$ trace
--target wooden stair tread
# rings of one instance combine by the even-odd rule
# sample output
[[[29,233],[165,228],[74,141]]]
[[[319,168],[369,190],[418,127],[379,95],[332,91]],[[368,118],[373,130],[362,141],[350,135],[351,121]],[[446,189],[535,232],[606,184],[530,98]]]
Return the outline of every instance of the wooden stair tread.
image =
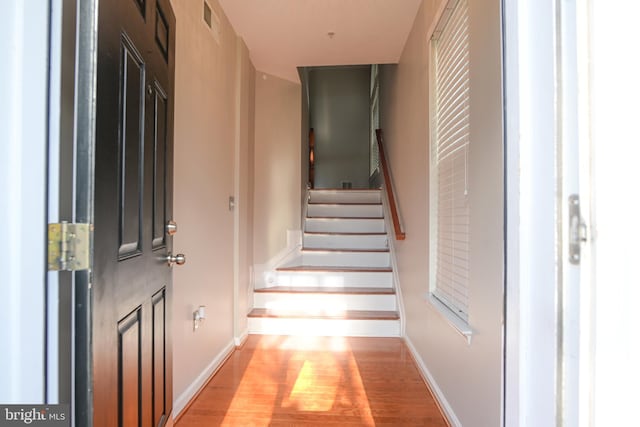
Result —
[[[341,202],[337,201],[327,202],[314,202],[312,201],[307,204],[309,205],[318,206],[322,205],[327,206],[344,206],[342,205],[351,206],[382,206],[382,202]]]
[[[352,248],[354,249],[346,248],[303,248],[301,252],[327,252],[336,253],[340,252],[353,253],[389,253],[389,248],[377,248],[373,249],[363,248]]]
[[[308,231],[303,232],[305,235],[328,236],[381,236],[388,234],[385,232],[328,232]]]
[[[306,266],[302,265],[300,266],[280,267],[275,270],[280,271],[301,271],[324,272],[392,272],[392,267],[347,267],[325,266]]]
[[[255,289],[254,292],[259,293],[299,293],[304,294],[308,293],[327,294],[350,294],[383,295],[391,295],[395,294],[394,288],[388,287],[311,287],[299,286],[295,287],[289,286],[276,286],[272,287]]]
[[[351,216],[309,216],[308,214],[307,219],[316,219],[339,220],[382,220],[385,218],[381,216],[367,216],[363,217],[361,216],[357,217]]]
[[[398,320],[399,316],[398,312],[394,311],[353,310],[346,310],[341,312],[331,313],[323,312],[323,310],[314,311],[306,310],[275,310],[260,308],[254,308],[247,316],[251,318],[289,318],[312,319],[347,320]]]
[[[380,192],[382,188],[314,188],[310,189],[310,193],[319,192],[366,192],[373,193]]]

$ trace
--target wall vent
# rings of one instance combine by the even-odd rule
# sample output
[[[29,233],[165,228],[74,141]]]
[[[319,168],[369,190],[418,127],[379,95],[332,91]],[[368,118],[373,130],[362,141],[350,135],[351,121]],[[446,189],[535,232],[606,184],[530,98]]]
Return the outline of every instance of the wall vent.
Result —
[[[212,26],[211,16],[212,12],[210,7],[206,1],[204,3],[204,20],[207,25],[208,25],[210,29]]]
[[[341,185],[342,189],[352,189],[352,182],[350,181],[341,181]]]
[[[203,17],[204,21],[213,34],[214,38],[219,45],[220,42],[221,35],[220,24],[220,20],[214,9],[213,10],[206,0],[203,3]]]

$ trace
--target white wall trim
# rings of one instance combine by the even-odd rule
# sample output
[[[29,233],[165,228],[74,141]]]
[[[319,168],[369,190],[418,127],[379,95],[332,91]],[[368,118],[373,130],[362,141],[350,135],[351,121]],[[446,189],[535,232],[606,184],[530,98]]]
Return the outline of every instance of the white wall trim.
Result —
[[[238,347],[242,346],[246,341],[248,337],[249,333],[248,327],[238,335],[239,336],[234,337],[235,346]]]
[[[185,390],[180,396],[174,399],[172,412],[174,420],[180,417],[181,413],[194,397],[198,395],[202,388],[206,385],[209,380],[219,369],[235,349],[236,346],[235,339],[229,342],[214,358],[209,364],[195,379]]]
[[[293,262],[296,258],[301,257],[302,241],[302,230],[287,230],[287,246],[278,252],[277,254],[264,264],[254,264],[253,272],[254,274],[254,287],[258,289],[274,285],[276,277],[276,273],[275,269],[280,266]]]
[[[236,37],[236,54],[235,77],[236,81],[235,94],[234,159],[234,187],[233,194],[235,205],[233,209],[234,231],[233,256],[233,304],[234,308],[233,313],[233,325],[234,335],[238,334],[240,326],[240,318],[246,315],[240,312],[239,306],[240,302],[240,253],[241,249],[240,241],[241,237],[240,222],[240,215],[241,209],[245,209],[245,201],[241,194],[240,182],[241,158],[241,123],[242,91],[242,43],[241,38]],[[216,24],[217,16],[212,12],[212,23],[219,26],[219,19]],[[219,44],[219,28],[212,31],[217,35],[216,39]]]
[[[393,282],[396,294],[397,306],[400,317],[400,336],[406,336],[406,327],[404,302],[401,289],[395,247],[395,236],[393,232],[393,225],[391,222],[391,214],[389,205],[388,194],[386,190],[386,183],[382,186],[381,193],[381,199],[383,204],[385,228],[387,231],[388,247],[389,245]]]
[[[0,105],[0,148],[2,152],[0,159],[0,222],[6,225],[0,252],[3,262],[0,293],[0,340],[5,348],[0,355],[3,377],[0,383],[0,400],[3,404],[44,403],[46,394],[45,321],[46,305],[45,296],[46,208],[48,113],[50,2],[5,2],[0,21],[0,48],[5,54],[0,73],[0,91],[3,101]]]
[[[439,0],[439,4],[438,4],[436,13],[427,31],[427,40],[431,40],[433,37],[436,30],[440,24],[441,19],[445,11],[448,7],[450,9],[454,7],[453,0]],[[429,45],[432,43],[428,43]]]
[[[554,234],[558,199],[556,169],[556,79],[554,33],[556,28],[555,3],[551,0],[528,2],[517,0],[505,0],[503,5],[504,23],[504,88],[506,108],[505,112],[506,186],[506,308],[504,417],[503,425],[510,426],[554,425],[557,421],[557,385],[556,381],[557,355],[556,287],[557,281],[556,238]]]
[[[404,338],[405,342],[411,353],[415,361],[424,380],[428,385],[445,417],[451,426],[457,427],[461,427],[462,425],[448,401],[432,375],[409,337],[405,336]]]

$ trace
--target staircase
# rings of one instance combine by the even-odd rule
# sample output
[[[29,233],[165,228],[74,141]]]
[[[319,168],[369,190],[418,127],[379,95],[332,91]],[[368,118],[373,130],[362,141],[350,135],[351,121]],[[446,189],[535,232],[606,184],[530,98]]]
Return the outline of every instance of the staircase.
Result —
[[[380,190],[310,190],[304,229],[302,250],[295,260],[277,268],[274,282],[267,287],[254,290],[254,308],[248,315],[249,332],[257,334],[338,336],[400,336],[400,318],[391,265],[391,261]]]

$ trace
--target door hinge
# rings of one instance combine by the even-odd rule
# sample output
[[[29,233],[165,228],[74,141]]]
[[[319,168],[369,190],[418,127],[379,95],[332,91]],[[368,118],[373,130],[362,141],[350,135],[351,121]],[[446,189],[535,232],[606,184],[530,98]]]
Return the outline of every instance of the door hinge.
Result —
[[[574,194],[569,197],[569,262],[575,265],[579,265],[581,261],[581,251],[583,243],[587,242],[587,227],[581,215],[580,206],[580,200],[578,195]]]
[[[92,228],[89,224],[60,222],[62,223],[53,223],[48,225],[48,271],[72,271],[85,270],[89,268],[90,260],[90,237]]]

